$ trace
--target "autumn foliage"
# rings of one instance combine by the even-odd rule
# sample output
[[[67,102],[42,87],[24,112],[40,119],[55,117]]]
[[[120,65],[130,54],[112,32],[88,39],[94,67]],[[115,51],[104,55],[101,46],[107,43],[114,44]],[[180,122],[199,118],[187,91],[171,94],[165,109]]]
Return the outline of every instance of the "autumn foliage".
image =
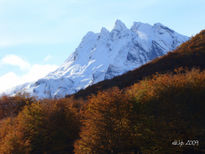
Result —
[[[6,119],[1,122],[0,135],[0,153],[11,154],[16,153],[14,154],[41,153],[72,153],[74,140],[78,138],[78,135],[80,126],[80,122],[77,114],[75,110],[69,106],[69,102],[59,101],[49,101],[41,102],[36,102],[30,105],[25,106],[23,110],[14,118],[10,118]]]
[[[105,81],[88,88],[87,90],[79,92],[76,96],[89,97],[85,99],[66,98],[55,100],[36,100],[32,98],[21,96],[9,97],[5,96],[0,98],[0,154],[67,154],[71,153],[82,154],[181,154],[200,154],[205,153],[205,60],[205,30],[184,44],[173,52],[157,59],[135,70],[112,80]],[[190,140],[198,141],[198,144],[190,144],[192,145],[181,144],[177,145],[179,141],[187,142]]]
[[[4,96],[0,98],[0,120],[7,117],[11,117],[15,116],[22,110],[25,105],[33,103],[36,100],[33,98],[27,98],[24,96],[18,96],[10,97]]]
[[[128,153],[157,153],[161,154],[168,153],[203,153],[205,149],[205,111],[204,113],[205,106],[204,102],[205,98],[205,71],[200,71],[199,69],[185,70],[181,68],[176,70],[172,73],[162,74],[155,74],[152,78],[146,79],[126,89],[122,90],[116,87],[103,92],[100,92],[96,95],[92,95],[88,100],[84,101],[75,100],[70,98],[57,100],[46,100],[36,101],[26,98],[16,99],[21,101],[16,102],[27,102],[23,105],[20,105],[19,110],[12,110],[12,114],[4,115],[0,122],[0,153],[5,154],[54,153],[86,153],[100,154],[109,153]],[[171,143],[176,140],[198,140],[200,145],[184,146],[175,146]],[[9,97],[3,100],[16,100]]]
[[[131,120],[133,116],[132,111],[132,107],[127,99],[129,97],[118,89],[114,88],[106,92],[101,92],[96,96],[91,97],[88,104],[85,113],[84,111],[85,116],[84,125],[80,134],[81,139],[75,143],[76,150],[75,148],[75,153],[83,154],[84,153],[113,153],[126,152],[130,152],[130,149],[134,151],[138,150],[137,145],[133,145],[132,140],[133,125]]]
[[[99,92],[97,96],[91,97],[85,113],[86,117],[83,127],[80,134],[81,139],[75,142],[75,153],[135,153],[139,152],[146,153],[176,153],[197,152],[201,152],[205,149],[204,144],[205,146],[205,122],[204,118],[205,114],[204,110],[205,106],[204,102],[205,98],[205,72],[200,72],[199,70],[193,69],[192,71],[184,73],[186,70],[176,70],[175,74],[154,75],[152,79],[142,81],[126,90],[122,91],[116,88],[103,92]],[[181,147],[172,145],[172,141],[181,139],[186,140],[200,140],[200,146]]]

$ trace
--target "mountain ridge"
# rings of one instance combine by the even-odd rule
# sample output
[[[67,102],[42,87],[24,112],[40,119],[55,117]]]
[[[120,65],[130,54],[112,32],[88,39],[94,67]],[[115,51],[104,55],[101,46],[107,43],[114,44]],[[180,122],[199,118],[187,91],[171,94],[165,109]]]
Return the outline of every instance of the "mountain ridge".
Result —
[[[119,20],[117,20],[113,29],[109,31],[105,28],[101,29],[100,33],[88,32],[83,38],[80,44],[76,49],[56,71],[50,73],[45,77],[33,83],[25,84],[21,88],[19,85],[17,89],[10,90],[10,94],[21,93],[27,93],[32,96],[36,96],[39,98],[60,98],[70,94],[76,93],[80,90],[104,80],[112,78],[134,69],[156,58],[165,54],[169,51],[173,50],[182,43],[188,40],[190,38],[179,34],[159,23],[152,25],[142,23],[138,22],[134,22],[133,26],[129,30],[124,23]]]
[[[93,94],[97,94],[98,91],[102,91],[113,87],[118,87],[122,89],[126,88],[144,79],[144,78],[148,78],[157,73],[167,73],[172,72],[172,73],[179,68],[183,68],[188,69],[197,68],[203,70],[205,69],[205,65],[204,61],[205,57],[205,30],[202,30],[200,33],[193,37],[189,40],[178,47],[173,51],[163,56],[157,58],[147,63],[132,71],[130,71],[122,75],[113,78],[113,79],[109,80],[105,80],[98,83],[94,85],[90,86],[85,89],[79,91],[75,94],[70,96],[74,96],[76,98],[81,98],[81,97],[85,98]]]

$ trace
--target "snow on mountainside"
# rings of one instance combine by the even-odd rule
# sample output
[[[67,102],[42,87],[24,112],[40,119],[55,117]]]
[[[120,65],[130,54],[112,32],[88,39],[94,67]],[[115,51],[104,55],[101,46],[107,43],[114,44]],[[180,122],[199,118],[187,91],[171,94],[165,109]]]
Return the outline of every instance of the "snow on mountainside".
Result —
[[[58,98],[63,97],[68,94],[72,94],[88,86],[103,80],[112,78],[115,76],[120,75],[130,70],[132,70],[140,66],[157,57],[161,56],[174,49],[182,43],[188,40],[190,38],[179,34],[159,23],[153,25],[137,22],[135,22],[129,30],[121,21],[117,20],[112,31],[109,32],[106,28],[102,28],[100,33],[88,32],[86,36],[82,40],[79,46],[75,51],[56,71],[50,73],[45,77],[39,80],[34,83],[26,84],[11,91],[10,94],[18,92],[26,92],[33,96],[37,96],[39,98]]]

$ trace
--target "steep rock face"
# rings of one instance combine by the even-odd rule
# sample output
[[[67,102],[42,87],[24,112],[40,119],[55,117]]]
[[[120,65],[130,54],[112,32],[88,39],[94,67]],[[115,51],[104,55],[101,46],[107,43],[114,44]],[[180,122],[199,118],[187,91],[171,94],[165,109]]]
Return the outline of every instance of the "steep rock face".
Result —
[[[19,92],[25,92],[30,94],[39,98],[58,98],[63,97],[68,94],[73,94],[81,89],[106,79],[110,79],[115,76],[120,75],[128,71],[136,68],[157,57],[161,56],[174,49],[182,43],[188,40],[190,38],[179,34],[159,23],[152,25],[136,22],[135,22],[129,30],[120,20],[117,20],[112,31],[108,31],[106,28],[102,28],[100,33],[88,32],[82,40],[79,46],[57,70],[48,74],[46,77],[39,80],[34,83],[27,84],[18,89]]]

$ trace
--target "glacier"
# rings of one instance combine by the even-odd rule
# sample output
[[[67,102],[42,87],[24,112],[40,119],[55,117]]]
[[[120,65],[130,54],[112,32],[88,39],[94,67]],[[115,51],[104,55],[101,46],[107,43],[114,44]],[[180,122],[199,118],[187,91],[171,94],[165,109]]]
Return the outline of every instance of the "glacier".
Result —
[[[61,98],[74,93],[91,85],[104,80],[112,78],[139,67],[144,64],[175,49],[181,44],[189,39],[189,37],[182,35],[159,23],[152,25],[145,23],[135,22],[131,28],[127,28],[125,24],[118,19],[115,23],[114,28],[110,31],[103,27],[99,33],[89,32],[84,36],[80,44],[76,49],[57,70],[40,79],[35,82],[21,85],[12,89],[7,92],[8,95],[14,95],[17,93],[26,93],[39,99],[50,98]]]

